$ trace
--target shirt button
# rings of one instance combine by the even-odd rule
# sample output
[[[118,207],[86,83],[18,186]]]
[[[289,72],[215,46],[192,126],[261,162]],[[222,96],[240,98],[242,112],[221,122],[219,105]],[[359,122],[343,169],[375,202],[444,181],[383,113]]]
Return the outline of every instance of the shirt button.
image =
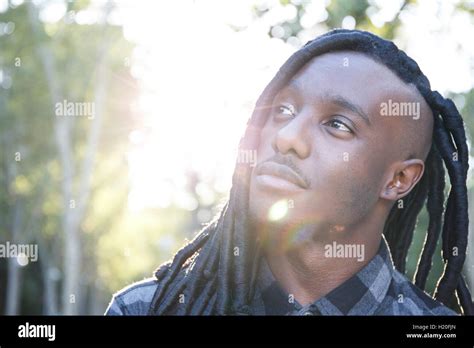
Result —
[[[203,276],[207,279],[209,280],[210,278],[211,280],[212,274],[209,270],[205,269],[203,272]]]
[[[308,311],[306,311],[306,313],[305,311],[303,315],[306,316],[311,316],[314,314],[312,312]]]

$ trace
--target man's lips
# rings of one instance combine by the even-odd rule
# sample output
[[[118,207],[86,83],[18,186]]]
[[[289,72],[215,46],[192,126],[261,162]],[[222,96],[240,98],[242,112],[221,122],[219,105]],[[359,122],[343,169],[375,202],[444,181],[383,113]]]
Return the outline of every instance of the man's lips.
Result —
[[[257,177],[260,177],[260,181],[269,186],[276,186],[276,188],[286,189],[290,189],[295,185],[301,189],[307,189],[308,185],[304,179],[297,173],[289,167],[275,162],[268,161],[261,164],[257,167],[256,172]],[[289,185],[287,184],[292,183]]]

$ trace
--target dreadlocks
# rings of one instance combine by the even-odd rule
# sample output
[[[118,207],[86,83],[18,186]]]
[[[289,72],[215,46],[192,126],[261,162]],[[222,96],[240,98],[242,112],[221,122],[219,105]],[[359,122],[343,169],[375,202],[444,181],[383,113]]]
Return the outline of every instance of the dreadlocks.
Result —
[[[452,101],[431,90],[429,82],[416,63],[392,43],[368,32],[338,29],[327,33],[307,43],[287,60],[261,94],[239,145],[239,151],[258,149],[260,131],[266,121],[268,110],[276,93],[312,58],[329,52],[345,50],[360,52],[385,65],[406,83],[414,85],[427,102],[434,116],[433,142],[426,161],[427,174],[403,200],[404,208],[400,209],[394,205],[385,224],[384,231],[396,268],[404,274],[407,254],[413,237],[418,215],[426,202],[429,224],[423,249],[418,264],[415,280],[417,286],[424,289],[438,240],[442,238],[442,255],[445,266],[435,292],[435,299],[452,306],[453,295],[457,294],[464,314],[474,314],[474,308],[469,291],[461,274],[466,255],[468,231],[468,208],[466,182],[468,167],[468,152],[463,121]],[[255,237],[250,234],[248,214],[249,186],[251,167],[247,164],[237,162],[232,180],[232,186],[228,200],[218,216],[210,223],[190,242],[176,253],[172,261],[161,265],[155,273],[158,285],[148,314],[212,314],[216,315],[233,314],[249,314],[249,304],[253,297],[259,263],[260,249]],[[445,166],[451,185],[444,212]]]

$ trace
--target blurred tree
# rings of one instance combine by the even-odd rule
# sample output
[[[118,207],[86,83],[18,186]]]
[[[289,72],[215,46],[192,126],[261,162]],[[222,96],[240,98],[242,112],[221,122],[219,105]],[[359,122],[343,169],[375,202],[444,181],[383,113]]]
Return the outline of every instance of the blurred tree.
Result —
[[[68,314],[85,313],[83,293],[88,293],[87,288],[96,289],[95,279],[84,280],[84,275],[97,268],[95,261],[88,259],[90,268],[84,269],[84,252],[82,245],[94,237],[84,233],[81,225],[88,210],[93,208],[90,204],[92,197],[100,188],[93,191],[95,174],[101,173],[100,162],[111,154],[126,149],[128,134],[133,126],[126,105],[130,105],[136,91],[135,83],[129,74],[129,61],[132,45],[125,41],[120,27],[110,25],[106,22],[113,8],[111,1],[100,8],[100,16],[94,25],[78,25],[74,19],[76,13],[87,9],[88,2],[63,2],[67,7],[62,20],[53,23],[41,21],[39,13],[48,3],[37,5],[31,2],[16,7],[12,5],[0,17],[2,23],[14,23],[14,31],[0,38],[3,48],[1,52],[1,71],[8,75],[10,85],[4,85],[1,102],[2,142],[2,188],[5,192],[2,212],[8,212],[2,220],[0,239],[40,245],[40,261],[43,286],[43,312],[48,314],[61,313]],[[15,258],[9,258],[7,274],[6,312],[13,314],[20,312],[20,269]],[[94,111],[93,115],[57,115],[57,107],[65,101],[76,103],[90,103]],[[118,172],[126,173],[127,168],[122,153],[114,168],[107,168],[109,177]],[[114,81],[120,81],[121,88],[112,87]],[[127,185],[115,188],[127,193]],[[110,217],[117,211],[105,208]],[[15,162],[16,154],[22,158]],[[25,296],[37,296],[30,292]],[[104,133],[104,129],[114,129]]]

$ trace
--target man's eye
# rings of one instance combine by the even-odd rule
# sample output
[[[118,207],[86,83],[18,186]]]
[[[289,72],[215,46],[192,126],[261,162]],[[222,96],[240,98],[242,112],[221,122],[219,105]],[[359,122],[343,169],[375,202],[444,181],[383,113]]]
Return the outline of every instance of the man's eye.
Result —
[[[339,130],[351,133],[353,133],[353,132],[346,124],[339,120],[335,119],[332,120],[327,122],[326,124],[330,126]]]
[[[278,116],[282,116],[290,118],[294,117],[296,114],[295,108],[293,105],[289,104],[283,104],[279,106],[278,106],[276,110],[276,112]]]

